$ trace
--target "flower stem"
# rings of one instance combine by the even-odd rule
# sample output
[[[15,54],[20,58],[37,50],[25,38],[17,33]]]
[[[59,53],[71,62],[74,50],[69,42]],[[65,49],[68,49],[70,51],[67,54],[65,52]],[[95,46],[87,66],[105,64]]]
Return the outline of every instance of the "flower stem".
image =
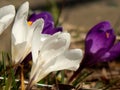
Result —
[[[24,82],[24,78],[23,69],[23,65],[21,65],[21,72],[20,76],[21,80],[21,90],[25,90]]]
[[[28,84],[26,88],[26,90],[31,90],[33,86],[32,81],[34,80],[31,80]]]

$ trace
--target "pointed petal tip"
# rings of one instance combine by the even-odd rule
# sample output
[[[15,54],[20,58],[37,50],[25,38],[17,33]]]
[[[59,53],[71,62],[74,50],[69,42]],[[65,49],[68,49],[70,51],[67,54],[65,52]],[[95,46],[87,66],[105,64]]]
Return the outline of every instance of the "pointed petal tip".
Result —
[[[28,6],[29,6],[29,2],[27,1],[26,1],[21,5]]]
[[[110,21],[109,21],[105,20],[107,21],[102,21],[97,23],[95,26],[100,25],[110,25],[111,27],[111,25]]]
[[[44,19],[41,18],[37,20],[41,23],[44,23]]]
[[[13,5],[7,5],[5,6],[0,8],[1,15],[0,16],[4,14],[10,14],[8,13],[12,14],[15,14],[15,6]]]
[[[103,31],[112,30],[112,26],[110,22],[108,21],[104,21],[100,22],[91,28],[89,32],[94,31],[94,32],[97,31]]]
[[[29,2],[27,1],[23,3],[22,4],[19,9],[20,10],[27,11],[25,10],[29,9]]]
[[[110,21],[105,20],[107,21],[102,21],[99,23],[106,23],[110,24]]]
[[[29,2],[28,1],[24,2],[20,7],[20,10],[23,11],[29,10]]]
[[[10,7],[13,9],[15,9],[15,6],[11,4],[7,6]]]
[[[39,19],[34,22],[33,23],[32,25],[33,29],[37,29],[37,27],[42,27],[38,29],[39,32],[43,32],[42,31],[44,24],[44,20],[40,18],[41,19]]]
[[[29,9],[29,2],[24,2],[19,8],[16,15],[15,21],[18,21],[19,19],[23,18],[27,20]]]
[[[15,11],[15,6],[11,4],[11,5],[6,6],[6,8],[10,8],[11,10],[12,12],[12,10]]]
[[[34,23],[33,21],[33,25],[35,23],[43,24],[44,22],[45,21],[41,18],[39,19],[37,19]]]
[[[23,7],[27,9],[25,10],[29,10],[29,2],[27,0],[24,4],[23,2]]]

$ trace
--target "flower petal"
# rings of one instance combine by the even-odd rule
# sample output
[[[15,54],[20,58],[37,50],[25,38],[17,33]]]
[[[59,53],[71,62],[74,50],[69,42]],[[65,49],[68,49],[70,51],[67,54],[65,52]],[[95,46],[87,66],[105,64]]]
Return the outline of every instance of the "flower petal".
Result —
[[[44,34],[48,34],[52,35],[58,32],[62,32],[63,28],[61,27],[51,28],[53,27],[49,27],[45,29],[44,29],[42,33]]]
[[[16,19],[16,21],[22,18],[25,18],[27,20],[29,9],[29,2],[27,1],[23,3],[18,10],[17,14],[16,15],[15,21]]]
[[[34,76],[34,82],[37,82],[46,76],[51,72],[61,70],[67,69],[68,70],[77,70],[79,67],[79,65],[82,59],[83,55],[81,50],[79,49],[73,49],[68,51],[67,51],[59,56],[57,57],[56,57],[48,62],[43,63],[45,62],[43,60],[42,62],[39,60],[37,60],[36,65],[34,62],[33,64],[31,73],[30,78],[32,79]]]
[[[52,59],[57,57],[57,56],[62,54],[67,48],[68,50],[68,48],[70,44],[70,35],[67,33],[57,33],[45,39],[42,43],[42,45],[40,41],[42,40],[38,39],[40,40],[37,40],[37,44],[39,44],[36,48],[36,44],[35,43],[32,50],[32,54],[34,58],[35,57],[34,59],[33,57],[33,61],[32,70],[31,69],[30,79],[34,78],[35,83],[36,82],[40,80],[41,77],[41,79],[51,72],[47,71],[49,72],[46,72],[45,67],[47,70],[48,66],[46,66],[50,63],[48,62],[51,62]],[[35,37],[37,38],[37,36],[41,38],[39,34]],[[32,41],[34,41],[37,39],[33,38],[36,39]],[[37,60],[34,60],[35,59]]]
[[[30,26],[30,30],[26,30],[28,31],[27,40],[30,44],[32,39],[33,33],[33,32],[39,30],[39,34],[41,34],[44,24],[44,20],[43,19],[39,19],[37,20]]]
[[[74,71],[78,69],[83,57],[82,50],[80,49],[72,49],[70,50],[65,52],[61,55],[50,61],[48,65],[46,66],[48,67],[47,70],[52,72],[53,71],[63,70],[66,69],[70,70],[74,70]]]
[[[50,13],[46,12],[41,12],[37,14],[36,13],[32,14],[29,18],[28,21],[32,21],[33,22],[40,18],[42,18],[46,21],[44,22],[50,21],[54,21],[52,15]]]
[[[12,5],[8,5],[6,6],[5,6],[1,8],[0,9],[0,35],[4,30],[5,29],[12,23],[10,22],[12,22],[15,15],[15,7]]]
[[[24,51],[25,53],[26,42],[25,42],[15,45],[13,43],[12,48],[11,52],[12,50],[12,62],[15,64],[21,62],[23,54]]]
[[[44,60],[48,60],[48,61],[55,57],[59,55],[69,48],[70,42],[70,34],[68,33],[56,33],[53,35],[49,38],[48,38],[45,40],[43,45],[40,51],[41,55],[44,59]]]
[[[41,48],[44,40],[49,37],[49,35],[41,34],[41,33],[43,29],[44,23],[43,19],[38,19],[40,20],[35,21],[33,24],[36,22],[36,24],[38,24],[37,29],[36,27],[33,33],[32,44],[32,52],[33,62],[36,63],[36,59],[37,61],[39,51]],[[32,26],[35,27],[35,25]],[[39,23],[37,23],[37,22],[38,22]]]
[[[22,5],[21,6],[18,11],[16,16],[14,24],[12,30],[12,34],[15,38],[15,41],[12,41],[16,44],[21,43],[27,40],[26,39],[27,34],[26,36],[28,28],[27,19],[28,14],[29,4],[30,3],[26,2]]]
[[[120,58],[120,42],[116,43],[108,52],[106,52],[102,58],[104,61],[109,61],[117,59],[119,56]]]
[[[103,48],[106,49],[110,49],[113,45],[115,40],[115,36],[112,28],[109,22],[106,21],[102,22],[93,27],[88,33],[86,37],[85,43],[85,47],[86,53],[92,52],[90,53],[95,53],[99,50]]]

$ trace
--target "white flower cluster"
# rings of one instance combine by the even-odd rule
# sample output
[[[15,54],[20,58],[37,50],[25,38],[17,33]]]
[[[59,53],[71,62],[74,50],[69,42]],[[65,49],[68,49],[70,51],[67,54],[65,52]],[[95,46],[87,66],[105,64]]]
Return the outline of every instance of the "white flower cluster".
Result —
[[[66,32],[59,32],[52,35],[48,35],[44,34],[41,33],[43,29],[44,24],[44,20],[42,19],[41,18],[32,23],[32,25],[28,25],[28,21],[27,21],[29,9],[29,3],[27,2],[23,3],[15,15],[15,7],[12,5],[5,6],[1,8],[0,9],[0,34],[9,26],[14,19],[14,22],[12,29],[11,36],[12,39],[11,46],[12,61],[14,65],[22,62],[27,55],[31,52],[32,52],[33,63],[30,75],[30,82],[32,79],[32,85],[37,83],[37,82],[43,78],[51,72],[65,69],[72,70],[77,70],[82,59],[83,55],[81,49],[73,49],[69,50],[70,42],[70,34]],[[14,18],[14,16],[15,17],[15,21]]]

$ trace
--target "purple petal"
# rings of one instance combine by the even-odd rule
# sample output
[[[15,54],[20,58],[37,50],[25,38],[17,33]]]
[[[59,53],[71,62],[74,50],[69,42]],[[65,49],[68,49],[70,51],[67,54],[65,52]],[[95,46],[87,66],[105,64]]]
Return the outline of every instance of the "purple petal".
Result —
[[[116,58],[120,57],[120,42],[116,43],[108,52],[106,52],[102,58],[104,61],[108,61],[118,59]]]
[[[110,23],[106,21],[102,22],[94,26],[88,33],[85,40],[85,52],[88,53],[95,53],[102,49],[106,49],[109,50],[113,45],[115,40],[115,36],[112,28],[111,27]]]
[[[33,22],[38,19],[41,18],[45,19],[44,20],[44,27],[43,32],[47,30],[48,29],[54,28],[54,21],[52,15],[48,12],[40,12],[42,13],[35,14],[35,13],[30,16],[28,20],[29,21]],[[47,33],[46,32],[46,34],[47,34]],[[48,32],[48,34],[49,34],[49,33]]]
[[[48,34],[52,35],[58,32],[62,32],[63,28],[62,30],[62,27],[59,27],[55,28],[48,28],[44,29],[42,33],[44,34]]]
[[[36,14],[37,13],[32,14],[28,19],[28,21],[32,21],[33,22],[38,19],[41,18],[42,18],[46,21],[44,22],[50,21],[54,21],[52,15],[48,12],[43,12]]]
[[[107,51],[107,49],[102,49],[104,48],[101,49],[95,53],[86,53],[86,51],[83,59],[81,65],[82,69],[84,67],[89,67],[96,64],[97,63],[104,62],[104,60],[105,59],[101,58]]]

